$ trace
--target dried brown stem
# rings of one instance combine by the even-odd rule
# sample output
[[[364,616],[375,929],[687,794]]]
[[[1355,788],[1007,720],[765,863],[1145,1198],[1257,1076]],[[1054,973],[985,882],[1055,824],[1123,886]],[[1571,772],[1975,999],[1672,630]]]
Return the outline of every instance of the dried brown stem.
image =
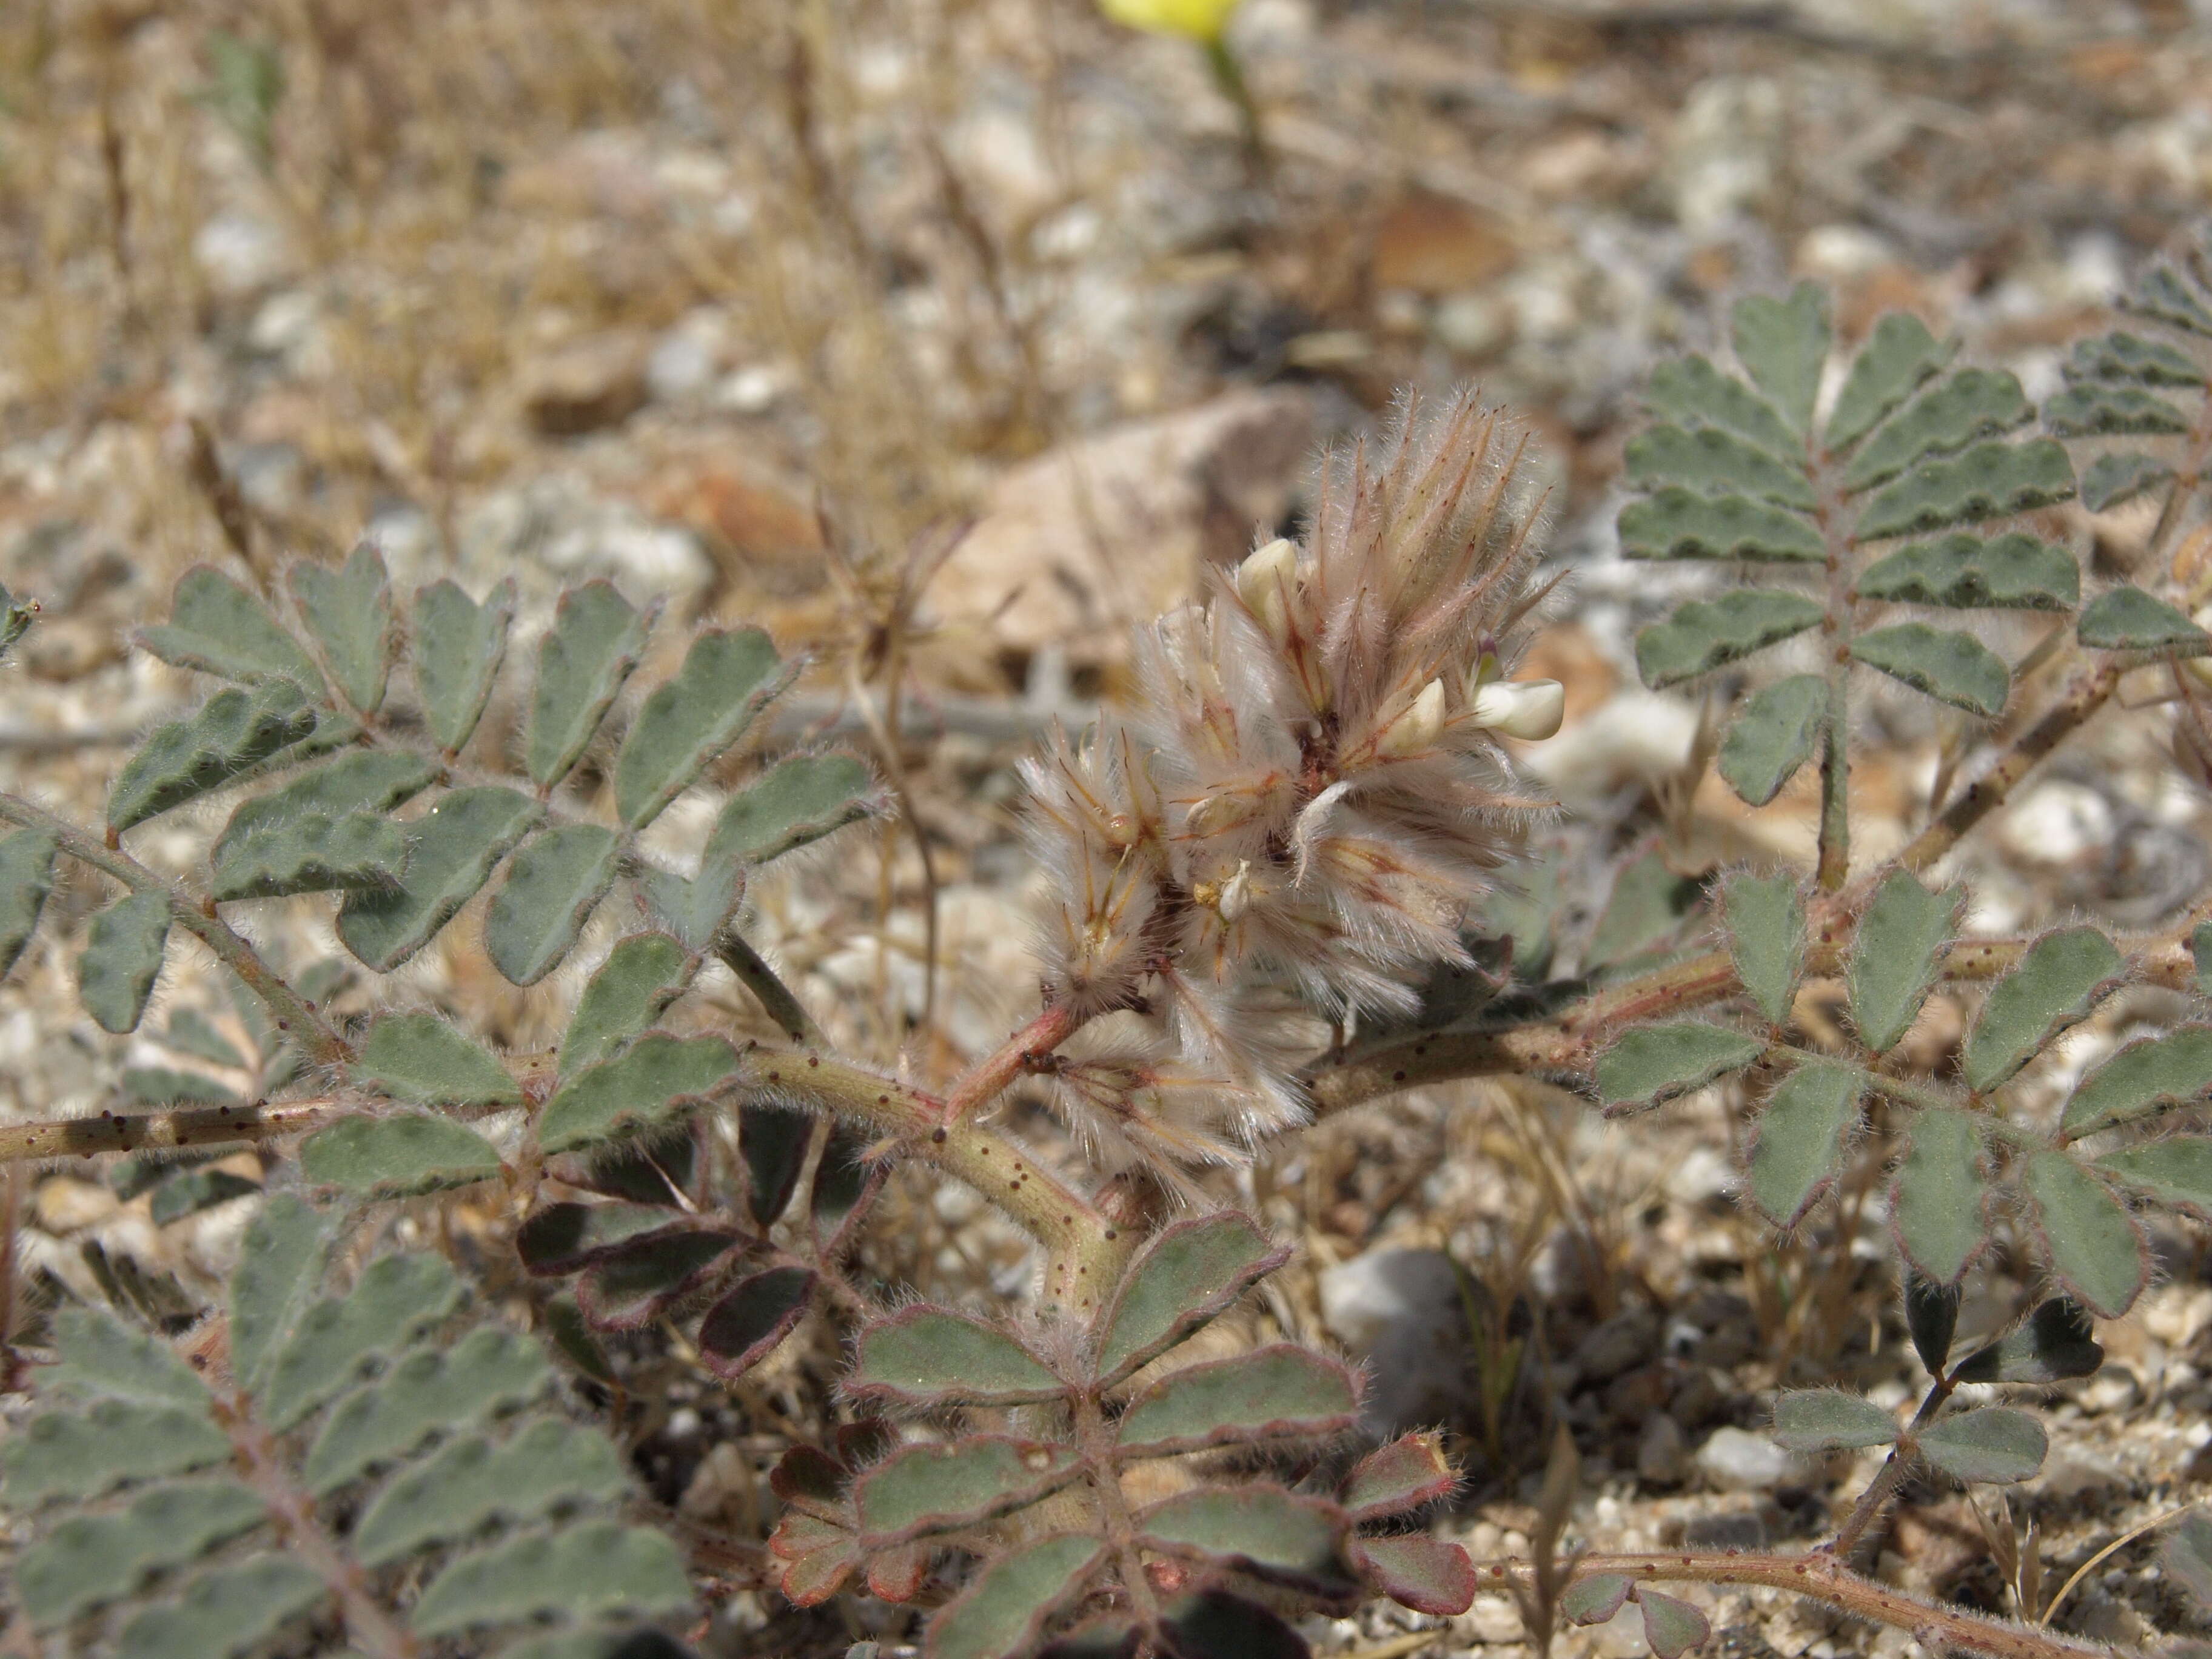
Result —
[[[1797,1556],[1761,1553],[1692,1554],[1636,1553],[1583,1555],[1576,1559],[1568,1582],[1613,1573],[1641,1581],[1754,1585],[1780,1589],[1820,1601],[1859,1619],[1909,1631],[1931,1651],[1958,1650],[2001,1659],[2106,1659],[2112,1650],[1992,1619],[1890,1588],[1856,1573],[1832,1554],[1821,1549]],[[1524,1560],[1478,1563],[1478,1581],[1486,1585],[1533,1591],[1534,1565]]]
[[[299,1040],[313,1064],[335,1066],[351,1059],[351,1048],[302,997],[262,960],[252,945],[193,896],[116,848],[109,848],[52,813],[13,794],[0,794],[0,820],[42,831],[54,838],[64,854],[101,871],[134,892],[156,890],[168,896],[174,922],[194,934],[233,971],[268,1010],[277,1026]]]

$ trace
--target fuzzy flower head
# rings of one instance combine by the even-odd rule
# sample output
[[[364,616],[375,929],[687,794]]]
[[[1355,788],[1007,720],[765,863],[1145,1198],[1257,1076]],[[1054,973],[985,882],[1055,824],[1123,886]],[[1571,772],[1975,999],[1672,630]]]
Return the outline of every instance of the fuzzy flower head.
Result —
[[[1044,938],[1047,994],[1090,1017],[1113,1010],[1143,1022],[1160,1048],[1118,1071],[1099,1060],[1061,1091],[1064,1103],[1152,1163],[1215,1161],[1231,1131],[1250,1136],[1297,1114],[1284,1008],[1334,1018],[1413,1007],[1414,985],[1438,962],[1464,964],[1462,920],[1541,803],[1518,789],[1502,738],[1542,739],[1559,729],[1564,699],[1556,682],[1514,680],[1510,672],[1540,592],[1529,579],[1540,504],[1522,473],[1522,437],[1464,395],[1431,412],[1405,408],[1381,446],[1325,464],[1312,524],[1303,540],[1272,539],[1216,580],[1206,600],[1163,617],[1139,641],[1140,708],[1077,745],[1061,739],[1031,771],[1031,834],[1054,883]],[[1207,1083],[1223,1097],[1200,1108]]]

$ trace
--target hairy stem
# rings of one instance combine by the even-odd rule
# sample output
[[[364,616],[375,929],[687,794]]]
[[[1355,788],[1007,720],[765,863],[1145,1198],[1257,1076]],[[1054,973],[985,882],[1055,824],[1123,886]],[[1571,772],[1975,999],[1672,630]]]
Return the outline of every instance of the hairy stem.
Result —
[[[1018,1143],[975,1122],[948,1122],[943,1099],[817,1051],[756,1048],[743,1055],[733,1085],[781,1095],[802,1106],[861,1123],[896,1139],[902,1151],[952,1176],[997,1206],[1042,1245],[1047,1255],[1046,1289],[1048,1301],[1066,1310],[1087,1315],[1102,1304],[1135,1241]]]
[[[714,950],[716,954],[753,994],[793,1046],[805,1044],[826,1047],[828,1042],[811,1015],[772,968],[743,937],[731,930],[723,933]]]
[[[952,1085],[945,1098],[946,1121],[953,1124],[967,1119],[996,1099],[1015,1079],[1057,1049],[1084,1022],[1066,1003],[1050,1006]]]
[[[1910,1464],[1899,1448],[1893,1448],[1875,1478],[1870,1481],[1825,1552],[1839,1562],[1849,1563],[1852,1552],[1870,1527],[1881,1516],[1902,1482]],[[1955,1370],[1936,1377],[1917,1411],[1907,1433],[1916,1432],[1933,1419],[1959,1384]]]
[[[1832,894],[1844,887],[1849,870],[1849,682],[1851,665],[1850,642],[1855,617],[1850,566],[1850,538],[1838,521],[1843,511],[1840,498],[1824,484],[1818,517],[1826,545],[1826,605],[1821,631],[1828,657],[1821,757],[1821,802],[1815,880],[1821,891]]]
[[[295,1036],[313,1062],[321,1066],[340,1065],[351,1059],[351,1048],[296,991],[264,962],[252,946],[215,914],[213,908],[121,851],[108,847],[46,810],[11,794],[0,794],[0,820],[47,833],[67,855],[104,872],[134,892],[159,891],[168,898],[174,922],[194,934],[229,968],[265,1007],[279,1029]]]
[[[1583,1555],[1576,1559],[1567,1582],[1613,1573],[1643,1581],[1754,1585],[1779,1589],[1815,1600],[1859,1619],[1908,1631],[1932,1652],[1954,1649],[2002,1659],[2110,1659],[2111,1650],[1997,1620],[1893,1589],[1857,1574],[1826,1549],[1799,1555],[1759,1553],[1692,1554],[1632,1553]],[[1533,1591],[1534,1565],[1525,1560],[1478,1563],[1479,1582]]]
[[[2033,768],[2106,705],[2119,684],[2121,668],[2109,660],[2080,671],[2036,724],[2019,737],[1997,763],[1960,793],[1935,820],[1921,831],[1898,855],[1900,866],[1916,872],[1929,869],[1951,850],[1964,836],[1996,808]]]
[[[309,1132],[354,1114],[359,1109],[331,1097],[245,1106],[204,1106],[128,1114],[105,1112],[96,1115],[0,1126],[0,1162],[33,1161],[60,1157],[264,1141]]]
[[[371,1659],[414,1659],[422,1651],[416,1638],[387,1613],[372,1592],[366,1571],[342,1552],[319,1523],[314,1502],[292,1481],[274,1435],[251,1417],[243,1395],[234,1401],[218,1401],[218,1417],[232,1441],[240,1473],[277,1523],[286,1553],[295,1555],[321,1577],[340,1606],[349,1637]]]

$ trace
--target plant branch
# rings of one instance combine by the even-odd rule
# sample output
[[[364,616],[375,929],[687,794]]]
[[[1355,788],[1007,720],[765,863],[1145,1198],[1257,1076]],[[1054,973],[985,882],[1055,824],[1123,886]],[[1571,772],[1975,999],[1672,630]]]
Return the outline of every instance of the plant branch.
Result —
[[[1085,1023],[1069,1004],[1052,1005],[955,1083],[945,1099],[947,1124],[962,1122],[996,1099],[1018,1077],[1032,1069],[1065,1042]]]
[[[244,1106],[206,1106],[127,1114],[104,1112],[100,1115],[0,1126],[0,1164],[65,1157],[264,1141],[307,1133],[356,1113],[359,1109],[331,1097]]]
[[[958,1179],[999,1207],[1042,1245],[1047,1255],[1046,1290],[1049,1302],[1078,1316],[1097,1311],[1137,1241],[1046,1168],[1030,1151],[1008,1138],[974,1122],[948,1122],[943,1099],[820,1052],[756,1048],[744,1052],[731,1085],[782,1097],[803,1107],[862,1123],[894,1138],[902,1152]]]
[[[1998,1620],[1890,1588],[1855,1572],[1832,1553],[1821,1549],[1801,1555],[1758,1553],[1694,1554],[1630,1553],[1581,1555],[1575,1559],[1568,1581],[1613,1573],[1640,1581],[1753,1585],[1779,1589],[1820,1601],[1859,1619],[1908,1631],[1931,1650],[1959,1650],[2000,1659],[2108,1659],[2112,1650]],[[1533,1592],[1534,1564],[1519,1559],[1478,1564],[1478,1581],[1486,1584]]]
[[[52,813],[13,794],[0,794],[0,819],[51,836],[64,854],[110,876],[134,892],[160,891],[168,897],[174,922],[194,934],[232,970],[267,1009],[279,1029],[296,1036],[315,1065],[341,1065],[353,1057],[350,1048],[303,997],[264,962],[252,946],[202,902],[170,881],[120,851],[108,847]]]
[[[1850,551],[1850,536],[1835,522],[1843,510],[1839,498],[1824,484],[1819,517],[1826,548],[1826,603],[1821,635],[1828,654],[1821,758],[1821,812],[1819,825],[1815,881],[1822,893],[1836,893],[1844,887],[1849,873],[1849,683],[1851,666],[1850,640],[1856,617],[1847,554]]]
[[[793,1046],[805,1044],[827,1047],[827,1040],[809,1013],[774,969],[747,940],[733,931],[725,931],[715,946],[715,953],[753,994]]]

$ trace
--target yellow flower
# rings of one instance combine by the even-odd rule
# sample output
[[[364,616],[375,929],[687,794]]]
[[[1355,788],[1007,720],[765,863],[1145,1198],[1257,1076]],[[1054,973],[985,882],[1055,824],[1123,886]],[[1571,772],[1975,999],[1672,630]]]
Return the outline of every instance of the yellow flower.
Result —
[[[1218,42],[1241,0],[1099,0],[1100,8],[1109,18],[1125,25],[1157,33],[1181,35],[1204,43]]]

